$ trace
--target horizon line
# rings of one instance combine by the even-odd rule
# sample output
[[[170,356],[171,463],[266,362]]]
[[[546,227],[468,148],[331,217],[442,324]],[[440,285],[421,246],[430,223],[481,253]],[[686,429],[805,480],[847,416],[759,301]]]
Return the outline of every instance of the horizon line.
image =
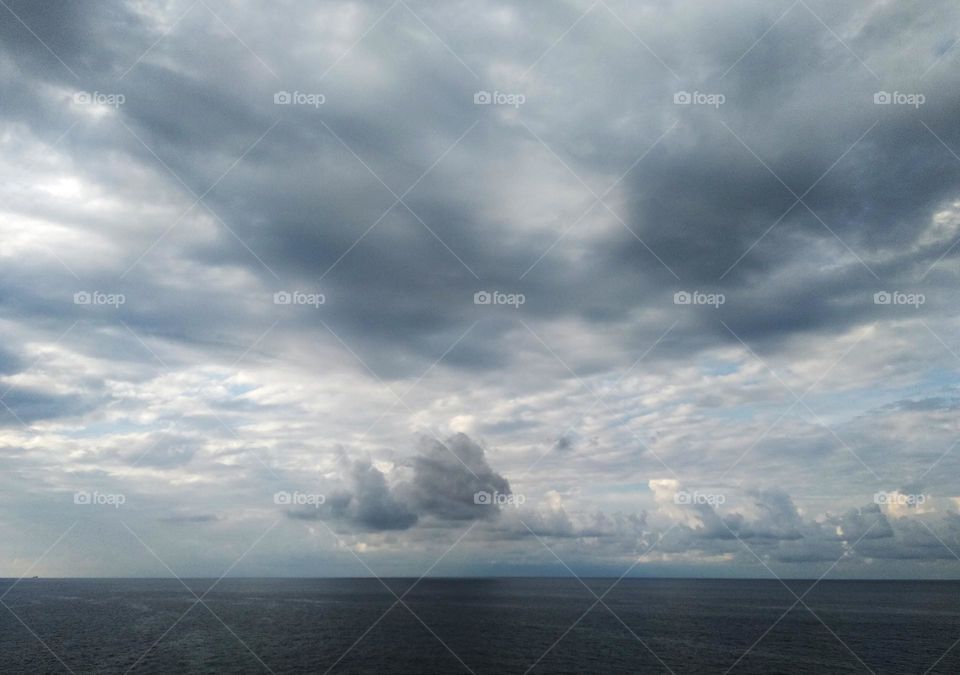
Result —
[[[668,581],[761,581],[778,583],[792,581],[818,581],[818,577],[788,577],[772,578],[768,577],[712,576],[642,576],[620,577],[613,575],[580,575],[576,577],[551,575],[474,575],[452,576],[315,576],[281,576],[241,575],[225,577],[209,576],[182,576],[178,577],[136,576],[46,576],[36,575],[19,577],[0,577],[0,583],[45,580],[135,580],[146,581],[211,580],[215,581],[234,580],[311,580],[326,581],[349,580],[412,580],[416,581],[437,580],[454,580],[458,581],[477,580],[568,580],[573,581],[591,579],[599,580]],[[902,577],[891,578],[877,577],[851,577],[849,578],[819,579],[819,583],[836,582],[960,582],[960,578]]]

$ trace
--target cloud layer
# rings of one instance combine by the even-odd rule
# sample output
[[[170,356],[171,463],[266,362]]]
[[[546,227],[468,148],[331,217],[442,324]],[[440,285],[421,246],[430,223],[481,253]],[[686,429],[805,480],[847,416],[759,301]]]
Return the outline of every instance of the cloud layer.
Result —
[[[13,544],[0,559],[0,574],[18,576],[62,535],[44,574],[161,574],[144,542],[180,573],[218,575],[256,542],[245,563],[248,573],[358,574],[352,549],[385,573],[420,574],[452,545],[448,573],[545,573],[559,556],[584,573],[639,573],[819,576],[835,560],[834,574],[854,576],[955,576],[958,560],[957,339],[960,143],[955,3],[799,3],[455,2],[288,2],[263,7],[231,2],[11,2],[0,25],[0,259],[0,403],[0,535]],[[299,495],[303,503],[276,503],[276,494]]]

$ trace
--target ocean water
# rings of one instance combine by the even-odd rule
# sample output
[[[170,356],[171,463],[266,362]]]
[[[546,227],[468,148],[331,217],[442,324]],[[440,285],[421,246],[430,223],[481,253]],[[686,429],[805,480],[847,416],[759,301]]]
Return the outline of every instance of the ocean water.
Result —
[[[199,603],[178,580],[80,580],[24,579],[5,595],[0,606],[0,673],[264,673],[525,673],[613,673],[793,673],[960,673],[960,625],[960,582],[822,581],[791,610],[796,598],[777,581],[624,579],[604,599],[607,609],[576,579],[423,579],[400,603],[377,579],[223,579]],[[588,579],[584,582],[599,596],[609,587],[613,579]],[[401,597],[414,580],[386,579],[385,583]],[[209,589],[214,580],[194,579],[185,582],[198,596]],[[812,581],[790,581],[789,586],[801,596]],[[14,580],[0,580],[0,594],[7,592]]]

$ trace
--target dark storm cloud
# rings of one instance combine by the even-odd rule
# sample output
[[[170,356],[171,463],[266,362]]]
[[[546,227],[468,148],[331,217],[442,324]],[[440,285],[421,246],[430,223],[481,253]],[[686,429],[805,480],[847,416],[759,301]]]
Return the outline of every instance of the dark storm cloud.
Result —
[[[509,482],[487,465],[484,448],[462,433],[442,441],[423,437],[417,455],[412,458],[413,476],[411,481],[401,481],[392,487],[388,485],[385,475],[368,461],[358,460],[351,463],[349,474],[350,489],[335,491],[320,508],[295,510],[287,513],[294,518],[309,520],[328,517],[368,530],[401,530],[413,527],[420,519],[429,517],[442,521],[465,521],[495,518],[501,510],[497,504],[475,500],[478,492],[510,494]]]
[[[304,68],[280,69],[279,79],[232,39],[218,35],[211,45],[244,57],[198,67],[212,46],[199,38],[217,19],[199,6],[115,85],[126,97],[108,136],[82,125],[64,141],[78,156],[104,145],[157,174],[191,203],[269,129],[268,133],[203,200],[245,244],[220,227],[216,241],[189,245],[183,253],[204,265],[242,265],[268,286],[320,284],[331,300],[322,313],[383,377],[411,373],[441,353],[473,319],[472,293],[483,287],[523,289],[531,299],[524,310],[542,318],[572,316],[619,323],[639,307],[669,308],[673,287],[716,285],[729,295],[723,318],[745,338],[835,331],[878,315],[871,298],[879,283],[801,203],[784,212],[816,182],[803,201],[887,283],[910,284],[945,251],[950,242],[919,243],[934,211],[954,198],[960,164],[921,121],[950,146],[960,147],[960,133],[952,122],[958,101],[957,75],[950,67],[936,70],[919,87],[928,95],[924,108],[873,105],[872,93],[887,85],[878,81],[801,8],[721,80],[719,76],[742,40],[715,38],[699,48],[659,46],[664,62],[711,68],[712,82],[729,100],[718,110],[673,106],[672,91],[683,87],[657,64],[643,63],[656,76],[638,85],[646,107],[680,123],[626,178],[623,217],[644,243],[619,226],[595,242],[595,253],[572,264],[544,264],[522,282],[517,278],[575,219],[573,212],[547,236],[514,231],[510,247],[500,244],[510,225],[487,221],[478,211],[477,195],[462,184],[526,150],[558,162],[523,128],[502,128],[471,101],[477,83],[456,60],[429,53],[386,59],[405,44],[405,14],[371,34],[371,44],[322,79]],[[42,80],[84,89],[92,75],[119,77],[150,45],[157,28],[123,4],[106,5],[90,16],[70,3],[44,12],[30,2],[11,5],[80,75],[79,83],[16,21],[4,24],[14,43],[29,48],[10,60]],[[124,316],[136,327],[198,341],[245,324],[242,314],[166,301],[155,283],[159,251],[150,251],[125,282],[143,288],[152,305],[130,306]],[[603,158],[630,167],[630,151],[595,125],[583,126],[590,92],[579,88],[562,116],[549,107],[530,105],[534,129],[550,122],[573,131],[569,139],[551,136],[552,148],[578,172],[604,171]],[[35,90],[18,115],[39,137],[71,120],[60,105]],[[706,317],[685,319],[662,355],[733,338]],[[916,13],[876,14],[860,38],[866,60],[883,61],[885,42],[865,38],[920,21]],[[448,359],[463,368],[504,364],[511,352],[466,345]],[[324,91],[328,99],[321,108],[273,106],[275,90]],[[480,123],[404,198],[416,215],[398,203],[359,244],[356,240],[475,122]],[[346,75],[361,56],[385,70],[373,88],[362,88]],[[131,240],[127,259],[111,261],[120,273],[153,243],[153,234]],[[556,64],[546,62],[527,86],[552,81]],[[643,118],[653,140],[670,126],[651,115]],[[585,26],[588,35],[607,35],[611,28],[597,17]],[[680,33],[702,18],[697,8],[670,29]],[[106,26],[124,26],[122,40],[102,41]],[[486,336],[503,347],[508,334],[489,324]],[[825,273],[823,255],[840,255],[844,263]],[[924,15],[952,15],[951,6],[940,2]],[[678,282],[652,257],[647,245],[681,278]],[[832,164],[876,122],[876,126],[837,164]],[[104,167],[87,163],[83,171],[102,174]],[[190,57],[191,67],[178,67],[176,57]],[[266,51],[266,64],[286,60]],[[318,314],[301,320],[317,327]],[[401,362],[392,353],[415,357]]]
[[[498,506],[488,503],[477,503],[474,496],[479,492],[511,494],[509,482],[502,476],[491,469],[487,462],[484,449],[464,434],[457,434],[442,442],[432,438],[422,438],[419,454],[413,460],[414,477],[412,482],[410,497],[422,512],[442,519],[465,520],[488,518],[497,515]]]
[[[417,515],[403,505],[391,494],[383,474],[368,463],[356,461],[350,474],[353,482],[353,491],[348,502],[344,503],[335,497],[331,507],[334,517],[347,519],[365,528],[379,530],[405,529],[413,525],[417,520]]]
[[[367,461],[358,460],[352,463],[349,473],[351,486],[349,490],[338,490],[326,498],[324,503],[319,507],[298,509],[287,511],[288,517],[301,520],[332,519],[351,528],[367,531],[404,530],[414,525],[419,517],[398,500],[387,484],[385,475]]]

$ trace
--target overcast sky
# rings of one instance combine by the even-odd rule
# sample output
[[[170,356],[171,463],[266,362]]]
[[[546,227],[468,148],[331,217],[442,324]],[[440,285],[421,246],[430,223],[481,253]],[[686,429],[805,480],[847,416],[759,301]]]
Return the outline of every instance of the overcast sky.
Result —
[[[422,575],[532,574],[955,577],[960,567],[959,295],[960,242],[960,6],[951,0],[908,3],[878,1],[628,2],[624,0],[323,2],[4,0],[0,9],[0,541],[0,576]]]

